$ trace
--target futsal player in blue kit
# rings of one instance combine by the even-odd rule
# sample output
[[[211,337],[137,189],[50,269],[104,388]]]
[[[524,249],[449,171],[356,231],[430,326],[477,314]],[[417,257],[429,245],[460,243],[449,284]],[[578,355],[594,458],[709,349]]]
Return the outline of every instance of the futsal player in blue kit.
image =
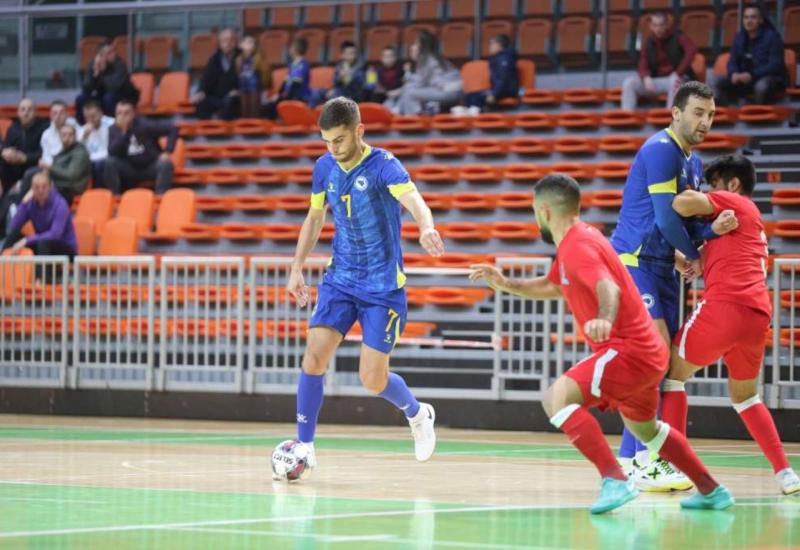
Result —
[[[737,221],[731,212],[722,213],[714,223],[683,219],[672,209],[672,201],[677,194],[687,189],[698,190],[703,177],[702,161],[693,152],[694,147],[703,142],[712,125],[715,108],[713,91],[703,83],[692,81],[682,85],[674,95],[671,125],[650,137],[636,155],[626,181],[618,224],[610,240],[612,245],[629,271],[656,326],[668,345],[678,329],[680,287],[676,269],[689,280],[701,274],[700,255],[694,242],[715,238],[734,229]],[[640,489],[654,491],[689,490],[692,486],[691,481],[661,458],[649,463],[647,448],[625,429],[620,450],[620,459],[625,470],[632,474]],[[662,391],[672,391],[665,383]]]
[[[405,325],[407,309],[402,251],[400,246],[401,206],[409,210],[419,227],[421,246],[433,257],[444,253],[443,241],[434,227],[432,214],[402,164],[388,151],[367,145],[363,140],[364,130],[357,103],[341,96],[325,103],[319,119],[319,127],[328,152],[317,160],[313,172],[310,210],[301,230],[287,286],[301,308],[309,302],[309,293],[302,272],[304,262],[318,240],[327,209],[332,212],[335,228],[332,258],[318,290],[317,303],[311,317],[297,393],[297,416],[298,440],[309,448],[309,467],[317,466],[313,443],[319,413],[323,400],[323,381],[328,362],[357,319],[362,328],[363,336],[358,375],[365,389],[387,400],[405,413],[411,427],[417,461],[427,461],[433,453],[436,440],[434,430],[435,412],[431,405],[417,401],[401,376],[389,371],[390,354]]]

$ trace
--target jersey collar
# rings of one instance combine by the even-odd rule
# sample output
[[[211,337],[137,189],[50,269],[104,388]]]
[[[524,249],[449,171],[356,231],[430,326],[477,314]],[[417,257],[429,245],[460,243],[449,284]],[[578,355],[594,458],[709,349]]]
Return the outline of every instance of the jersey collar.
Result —
[[[668,126],[665,130],[668,135],[675,143],[679,148],[687,161],[691,158],[692,153],[690,152],[687,154],[677,137],[671,129]]]
[[[372,150],[371,146],[365,143],[365,148],[363,153],[361,157],[357,163],[352,167],[349,170],[345,169],[337,160],[337,164],[341,170],[347,174],[351,172],[360,165],[361,165],[366,158],[371,154]]]

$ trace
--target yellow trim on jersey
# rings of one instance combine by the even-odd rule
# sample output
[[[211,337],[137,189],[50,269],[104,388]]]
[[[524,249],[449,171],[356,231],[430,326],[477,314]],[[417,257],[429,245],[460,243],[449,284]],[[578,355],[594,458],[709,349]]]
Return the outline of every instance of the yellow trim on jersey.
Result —
[[[345,173],[349,173],[359,166],[367,157],[371,154],[372,150],[371,146],[365,144],[365,148],[363,153],[361,157],[357,163],[349,169],[345,169],[337,160],[337,164]]]
[[[310,201],[310,208],[314,210],[321,210],[324,208],[326,197],[326,193],[327,192],[323,191],[318,193],[312,193]]]
[[[691,157],[691,151],[687,153],[680,141],[671,128],[667,127],[665,130],[670,137],[679,147],[681,151],[687,160]]]
[[[648,190],[650,194],[659,194],[666,193],[677,194],[677,178],[674,178],[668,181],[660,183],[652,184],[648,186]]]
[[[402,288],[405,284],[407,278],[400,268],[398,264],[397,266],[397,279],[396,277],[397,285],[397,289]]]
[[[632,253],[623,253],[619,255],[619,257],[623,265],[631,267],[639,267],[639,256],[642,247],[640,245],[637,250]]]
[[[394,198],[398,199],[409,192],[416,190],[414,182],[410,181],[405,183],[388,185],[387,187]]]

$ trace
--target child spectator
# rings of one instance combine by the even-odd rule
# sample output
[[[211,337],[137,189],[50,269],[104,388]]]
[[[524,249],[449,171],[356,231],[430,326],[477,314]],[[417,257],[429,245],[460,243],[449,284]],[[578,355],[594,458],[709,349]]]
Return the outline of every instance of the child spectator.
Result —
[[[245,36],[240,44],[241,53],[236,59],[236,67],[239,78],[239,86],[242,117],[247,118],[257,118],[260,114],[260,97],[261,91],[270,87],[270,71],[268,66],[256,49],[256,40],[251,36]]]
[[[336,66],[334,78],[334,88],[328,91],[326,95],[327,99],[343,96],[358,102],[363,100],[365,92],[365,70],[363,64],[359,62],[358,55],[355,44],[350,41],[344,41],[341,46],[341,57]]]
[[[397,97],[402,86],[404,73],[402,64],[398,57],[397,50],[394,46],[386,46],[381,53],[381,61],[377,68],[370,67],[367,72],[366,81],[367,91],[366,98],[370,101],[382,103],[391,97]]]
[[[489,46],[491,56],[489,60],[490,70],[491,90],[467,94],[465,100],[468,107],[477,107],[482,109],[487,106],[494,107],[501,99],[519,97],[519,80],[517,68],[517,53],[511,44],[510,37],[502,33],[490,39]]]

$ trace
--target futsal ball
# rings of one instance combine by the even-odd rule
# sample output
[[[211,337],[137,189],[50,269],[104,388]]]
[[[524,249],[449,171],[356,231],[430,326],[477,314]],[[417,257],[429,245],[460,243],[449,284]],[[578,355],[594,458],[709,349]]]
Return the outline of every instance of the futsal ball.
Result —
[[[296,440],[286,440],[276,446],[272,454],[271,460],[274,479],[279,480],[298,481],[311,470],[308,466],[308,456],[309,452],[308,447]]]

